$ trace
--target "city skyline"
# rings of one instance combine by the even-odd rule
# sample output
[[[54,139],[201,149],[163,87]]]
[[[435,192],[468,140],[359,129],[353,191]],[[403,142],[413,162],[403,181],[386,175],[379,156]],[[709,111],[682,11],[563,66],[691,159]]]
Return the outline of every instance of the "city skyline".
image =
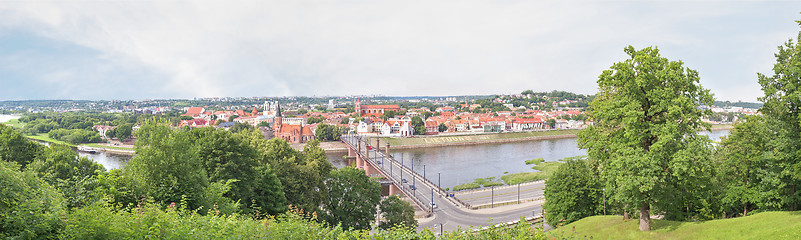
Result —
[[[762,93],[757,81],[757,73],[771,74],[778,45],[798,36],[799,3],[787,1],[689,2],[650,1],[646,2],[611,1],[509,2],[461,1],[457,4],[450,2],[350,2],[346,3],[264,2],[254,4],[195,2],[20,2],[0,2],[0,96],[0,100],[67,99],[107,100],[266,96],[342,96],[365,95],[402,96],[451,96],[519,93],[524,90],[544,91],[561,90],[584,94],[596,94],[597,76],[614,63],[625,60],[624,46],[631,45],[638,49],[650,46],[659,46],[662,55],[699,72],[702,85],[712,91],[718,100],[755,102]]]

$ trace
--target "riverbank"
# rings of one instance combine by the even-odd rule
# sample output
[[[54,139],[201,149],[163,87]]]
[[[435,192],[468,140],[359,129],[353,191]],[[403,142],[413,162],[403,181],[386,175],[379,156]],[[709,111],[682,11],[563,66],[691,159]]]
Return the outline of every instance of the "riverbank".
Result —
[[[404,138],[399,138],[377,137],[383,143],[389,142],[391,148],[400,150],[405,149],[409,149],[435,147],[460,146],[481,144],[500,143],[518,142],[540,140],[568,138],[575,138],[579,130],[577,129],[567,129],[565,130],[535,131],[531,132],[496,133],[490,134],[465,135],[455,136],[435,136]]]

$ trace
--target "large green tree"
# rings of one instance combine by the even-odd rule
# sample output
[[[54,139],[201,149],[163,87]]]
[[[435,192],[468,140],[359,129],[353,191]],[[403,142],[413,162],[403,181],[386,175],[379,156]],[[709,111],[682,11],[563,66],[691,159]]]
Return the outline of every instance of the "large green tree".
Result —
[[[66,213],[64,209],[64,202],[60,194],[52,187],[31,173],[18,171],[19,166],[14,163],[4,162],[0,157],[0,195],[0,238],[9,239],[42,239],[55,238],[61,222],[62,215]]]
[[[259,208],[272,215],[284,212],[286,208],[286,203],[281,185],[267,164],[261,164],[257,161],[260,156],[258,151],[239,135],[226,130],[210,128],[191,129],[194,141],[194,149],[203,163],[210,182],[225,182],[231,180],[237,180],[231,184],[231,189],[225,196],[233,200],[239,200],[246,213],[250,213]]]
[[[595,215],[603,212],[604,208],[603,195],[603,184],[597,174],[586,159],[573,159],[571,158],[561,165],[546,182],[545,197],[548,201],[545,202],[544,208],[547,213],[546,217],[547,221],[553,226],[558,226],[565,225],[583,218]]]
[[[776,168],[771,160],[765,157],[769,149],[770,137],[765,118],[758,116],[753,116],[744,121],[736,123],[728,136],[723,138],[716,151],[715,163],[719,168],[717,180],[721,188],[721,194],[722,210],[730,216],[740,213],[744,216],[755,209],[781,209],[781,203],[782,189],[774,185],[781,181],[770,181],[769,178],[776,175]]]
[[[413,229],[417,227],[418,223],[414,216],[414,208],[407,202],[402,200],[395,195],[391,195],[380,202],[379,208],[383,216],[384,220],[379,223],[379,228],[384,229],[400,228]]]
[[[345,229],[363,229],[367,230],[371,229],[370,223],[374,220],[377,212],[376,208],[380,202],[380,185],[368,177],[363,170],[350,167],[346,167],[332,171],[329,179],[325,181],[325,188],[326,196],[322,203],[322,218],[332,225],[340,224]]]
[[[675,189],[675,182],[691,173],[708,174],[700,170],[696,171],[693,165],[676,165],[676,155],[696,141],[706,141],[696,133],[706,125],[701,120],[710,111],[701,109],[699,105],[712,105],[713,98],[709,91],[700,86],[698,72],[685,67],[681,61],[671,61],[661,56],[658,49],[654,47],[637,50],[630,46],[624,50],[630,59],[616,63],[608,70],[603,71],[598,80],[599,93],[590,106],[591,110],[590,115],[596,124],[579,132],[579,146],[587,149],[590,157],[598,160],[608,185],[616,186],[614,198],[631,209],[638,208],[640,213],[640,231],[650,231],[651,205],[676,201],[669,193]]]
[[[44,180],[49,184],[55,187],[60,191],[67,201],[67,206],[71,208],[78,207],[97,199],[93,193],[93,189],[87,189],[84,186],[92,182],[94,177],[101,173],[105,172],[105,168],[101,165],[85,157],[78,157],[78,154],[69,147],[58,145],[54,145],[44,149],[41,155],[36,158],[33,162],[26,167],[26,171],[31,172],[38,177]]]
[[[801,32],[799,32],[795,42],[791,39],[778,48],[778,53],[775,54],[776,62],[773,67],[773,75],[758,74],[759,82],[765,95],[759,100],[765,103],[760,110],[770,122],[772,131],[775,135],[770,142],[770,148],[774,150],[767,156],[780,170],[773,179],[781,183],[779,187],[785,193],[782,197],[782,207],[791,210],[797,210],[801,201],[801,148],[801,43]],[[800,25],[801,21],[797,21]]]
[[[3,159],[7,161],[18,163],[22,168],[34,160],[38,154],[43,150],[41,145],[29,140],[20,132],[9,126],[0,123],[0,159]]]

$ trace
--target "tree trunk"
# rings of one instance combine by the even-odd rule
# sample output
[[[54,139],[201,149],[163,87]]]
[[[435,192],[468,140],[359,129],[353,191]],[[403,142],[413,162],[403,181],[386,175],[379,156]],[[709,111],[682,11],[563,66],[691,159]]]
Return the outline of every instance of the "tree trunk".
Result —
[[[639,230],[642,231],[650,231],[651,227],[650,226],[650,206],[647,202],[643,201],[640,210],[640,219]]]
[[[627,210],[628,208],[628,204],[625,204],[624,207],[624,211],[623,216],[624,220],[629,220],[630,218],[630,216]]]

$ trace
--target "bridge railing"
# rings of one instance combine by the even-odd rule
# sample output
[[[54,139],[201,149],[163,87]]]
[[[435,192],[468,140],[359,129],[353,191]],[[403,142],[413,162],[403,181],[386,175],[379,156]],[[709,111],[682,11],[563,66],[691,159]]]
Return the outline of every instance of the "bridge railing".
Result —
[[[430,215],[432,212],[428,205],[421,200],[417,198],[415,194],[411,193],[404,187],[403,188],[402,182],[397,179],[392,175],[387,173],[383,168],[377,167],[379,165],[369,157],[365,157],[361,150],[358,146],[354,146],[351,140],[361,141],[353,136],[341,136],[342,140],[350,147],[353,149],[356,149],[356,153],[364,160],[370,163],[377,170],[383,175],[387,177],[394,182],[396,186],[402,186],[397,188],[406,195],[422,210],[426,211],[427,215]],[[383,155],[383,153],[380,154]]]
[[[403,170],[404,169],[411,173],[417,178],[422,179],[422,181],[433,189],[437,190],[438,195],[445,198],[450,200],[454,204],[469,208],[470,204],[466,203],[459,199],[448,195],[448,192],[443,189],[437,184],[435,184],[431,181],[413,170],[407,166],[398,162],[393,156],[386,156],[386,154],[376,149],[376,158],[381,157],[390,160],[391,165],[393,161],[399,164]],[[371,159],[367,158],[370,163],[377,169],[380,169],[383,175],[391,177],[393,181],[403,187],[401,180],[394,179],[396,177],[386,173],[384,169],[379,168],[377,164]],[[347,135],[349,136],[342,136],[342,138],[348,138],[351,140],[362,141],[358,136]],[[401,190],[409,196],[414,198],[422,203],[422,200],[416,199],[416,194],[410,194],[401,186]],[[353,145],[350,141],[345,141],[348,145],[354,149],[358,149],[357,152],[361,155],[363,155],[358,147]],[[364,140],[365,147],[369,146],[369,142],[366,140]],[[419,207],[426,206],[428,204],[423,204]],[[423,196],[424,193],[420,195]]]

